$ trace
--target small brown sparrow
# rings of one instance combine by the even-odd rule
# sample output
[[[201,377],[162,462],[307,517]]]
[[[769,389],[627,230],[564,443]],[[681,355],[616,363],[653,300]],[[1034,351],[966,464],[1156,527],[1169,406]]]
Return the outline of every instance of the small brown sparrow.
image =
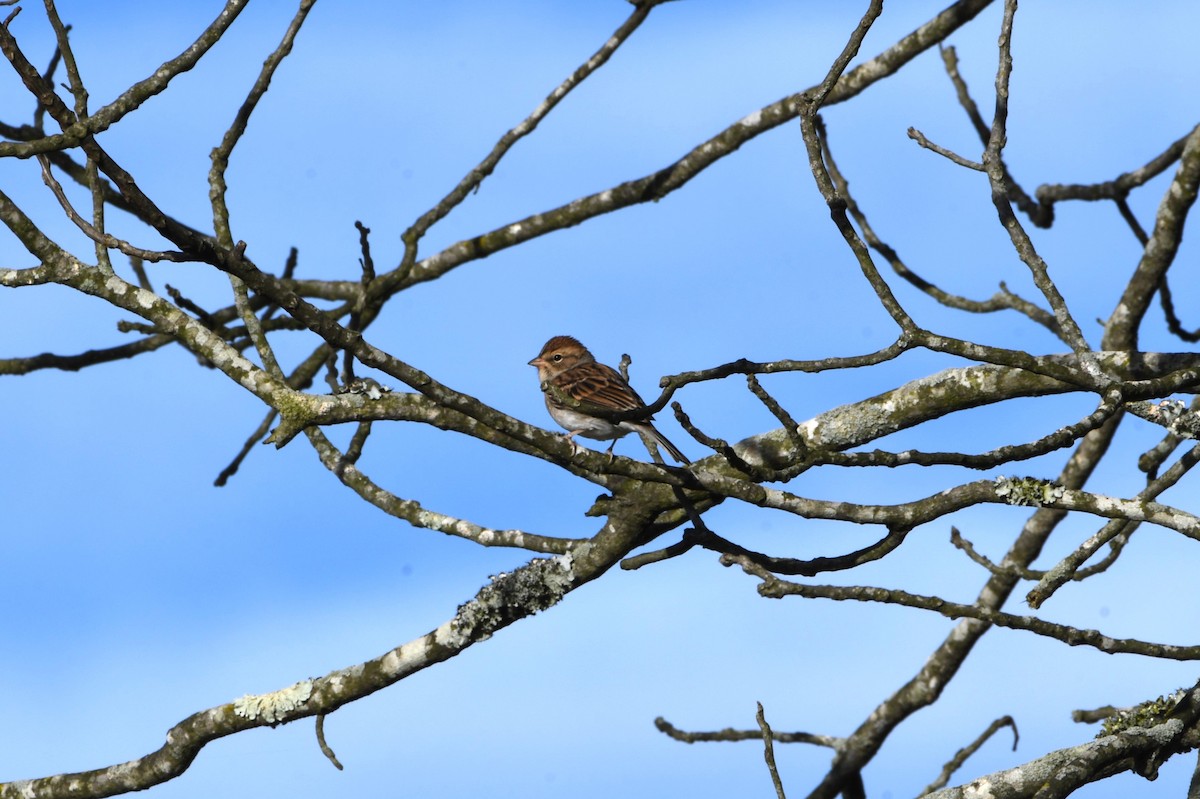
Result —
[[[651,437],[683,465],[691,462],[652,425],[652,416],[615,422],[587,413],[586,405],[590,404],[601,410],[628,411],[644,407],[645,403],[615,369],[597,362],[592,354],[577,340],[569,336],[555,336],[546,343],[538,356],[528,363],[537,368],[549,413],[557,423],[568,431],[567,439],[577,435],[592,439],[614,441],[609,450],[610,454],[617,439],[633,431]],[[563,395],[584,404],[580,407],[569,407],[548,389],[551,384]]]

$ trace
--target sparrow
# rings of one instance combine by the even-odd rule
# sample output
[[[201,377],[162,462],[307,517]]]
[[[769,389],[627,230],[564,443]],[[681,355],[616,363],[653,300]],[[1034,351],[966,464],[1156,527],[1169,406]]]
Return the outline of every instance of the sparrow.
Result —
[[[651,424],[652,416],[615,422],[587,413],[587,405],[613,412],[628,411],[645,407],[644,401],[615,369],[597,362],[591,352],[571,336],[555,336],[546,343],[537,357],[528,362],[536,367],[544,393],[547,408],[554,421],[567,430],[568,440],[577,435],[598,440],[613,440],[609,449],[610,455],[617,439],[631,432],[651,437],[682,464],[690,464],[689,460]],[[551,385],[565,396],[583,404],[578,407],[569,407],[550,390]]]

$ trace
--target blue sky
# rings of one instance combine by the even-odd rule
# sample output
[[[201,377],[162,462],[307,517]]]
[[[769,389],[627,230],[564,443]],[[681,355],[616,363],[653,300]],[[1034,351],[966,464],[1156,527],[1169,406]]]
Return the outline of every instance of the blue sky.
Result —
[[[0,382],[0,407],[18,422],[3,429],[6,587],[0,701],[0,781],[104,766],[156,750],[166,729],[192,712],[365,660],[440,625],[492,575],[528,559],[410,528],[362,504],[322,468],[303,440],[254,452],[227,488],[211,484],[264,414],[256,399],[173,348],[77,374],[46,372]],[[757,745],[673,744],[652,728],[657,715],[687,729],[752,728],[756,699],[777,729],[843,735],[918,668],[951,623],[902,609],[758,599],[751,580],[696,552],[638,572],[615,572],[455,659],[337,712],[325,725],[346,772],[328,765],[307,722],[235,736],[208,746],[183,777],[154,789],[154,797],[383,795],[500,796],[722,795],[772,790]],[[575,334],[609,364],[630,352],[635,386],[652,397],[658,376],[733,360],[858,354],[886,345],[895,333],[827,217],[793,123],[758,138],[672,196],[495,255],[399,296],[370,331],[371,341],[451,385],[520,418],[550,427],[529,359],[552,334]],[[373,255],[382,269],[399,261],[401,233],[618,27],[630,8],[625,2],[327,2],[318,3],[229,167],[234,232],[261,266],[277,271],[296,245],[302,278],[357,277],[357,219],[373,229]],[[860,4],[686,1],[665,6],[422,244],[425,253],[662,167],[752,110],[819,81],[861,13]],[[1017,15],[1008,160],[1022,184],[1103,181],[1143,163],[1195,124],[1194,7],[1168,2],[1025,4]],[[985,180],[918,148],[904,133],[911,126],[973,158],[980,150],[933,52],[852,103],[826,110],[835,155],[877,231],[922,275],[955,292],[983,299],[1002,281],[1032,297],[1031,283],[995,219]],[[1022,734],[1017,753],[1002,734],[967,764],[963,777],[1015,765],[1090,735],[1068,718],[1073,708],[1132,703],[1196,681],[1194,667],[1103,654],[994,630],[938,704],[904,725],[865,776],[870,796],[910,797],[995,716],[1013,714]],[[597,490],[550,467],[450,434],[395,423],[377,426],[361,467],[395,493],[482,524],[572,537],[592,533],[596,521],[581,516]],[[253,5],[201,65],[101,139],[172,214],[207,229],[207,158],[292,13],[283,3]],[[1162,609],[1197,607],[1193,542],[1147,527],[1110,575],[1066,590],[1044,609],[1045,617],[1122,636],[1193,644],[1193,629]],[[221,5],[62,2],[95,109],[190,43]],[[1035,240],[1093,344],[1139,251],[1112,208],[1070,205]],[[55,287],[0,292],[2,356],[73,352],[120,343],[119,313]],[[1031,440],[1091,410],[1092,397],[1067,397],[976,411],[883,443],[982,450],[1010,440]],[[969,601],[985,576],[949,545],[945,520],[917,531],[895,556],[837,580],[895,586]],[[714,529],[753,548],[806,557],[850,551],[879,534],[726,505],[708,517]],[[867,373],[774,376],[764,382],[800,420],[954,364],[950,359],[914,354]],[[790,486],[804,495],[903,501],[974,477],[940,470],[851,473],[821,469]],[[952,315],[893,279],[900,300],[926,327],[1044,353],[1063,346],[1019,318]],[[738,383],[699,385],[679,397],[696,422],[731,441],[776,426]],[[999,6],[951,39],[983,112],[990,113]],[[88,253],[62,221],[32,162],[0,162],[0,183],[61,241]],[[1157,438],[1132,421],[1094,489],[1127,497],[1138,489],[1135,456]],[[1025,515],[991,506],[953,519],[987,553],[998,558]],[[1084,797],[1181,795],[1192,766],[1181,756],[1152,784],[1128,776],[1079,792]],[[228,282],[190,265],[163,265],[151,275],[210,308],[229,303]],[[862,49],[870,57],[939,11],[943,3],[890,3]],[[827,751],[791,745],[776,749],[789,792],[806,793],[830,759]],[[46,27],[32,3],[12,26],[35,64],[50,57]],[[22,123],[32,104],[11,76],[0,78],[4,122]],[[1066,523],[1040,565],[1068,552],[1096,526],[1085,518]],[[1147,225],[1167,185],[1162,177],[1130,200]],[[1195,282],[1180,274],[1173,287],[1184,316],[1196,306]],[[3,266],[31,265],[12,238],[0,238]],[[1055,475],[1063,454],[1021,465],[1021,473]],[[1150,323],[1145,349],[1184,349]],[[663,430],[692,455],[701,451],[664,413]],[[278,339],[284,358],[308,353],[303,335]],[[113,230],[155,245],[116,212]],[[1186,505],[1186,483],[1164,500]]]

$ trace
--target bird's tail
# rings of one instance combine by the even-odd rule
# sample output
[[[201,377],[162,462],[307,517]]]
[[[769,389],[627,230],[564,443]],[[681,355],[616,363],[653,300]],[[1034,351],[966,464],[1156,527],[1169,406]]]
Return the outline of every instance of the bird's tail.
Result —
[[[678,462],[685,465],[690,465],[691,461],[668,439],[652,425],[647,424],[648,432],[660,446],[667,450],[670,455]]]

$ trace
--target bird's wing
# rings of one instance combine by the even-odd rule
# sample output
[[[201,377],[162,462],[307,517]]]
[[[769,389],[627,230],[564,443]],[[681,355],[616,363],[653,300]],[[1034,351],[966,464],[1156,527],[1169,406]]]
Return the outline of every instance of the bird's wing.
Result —
[[[645,406],[643,400],[621,377],[617,371],[603,364],[593,362],[587,369],[581,368],[572,369],[564,373],[560,388],[570,397],[582,403],[589,403],[612,410],[630,410]]]

